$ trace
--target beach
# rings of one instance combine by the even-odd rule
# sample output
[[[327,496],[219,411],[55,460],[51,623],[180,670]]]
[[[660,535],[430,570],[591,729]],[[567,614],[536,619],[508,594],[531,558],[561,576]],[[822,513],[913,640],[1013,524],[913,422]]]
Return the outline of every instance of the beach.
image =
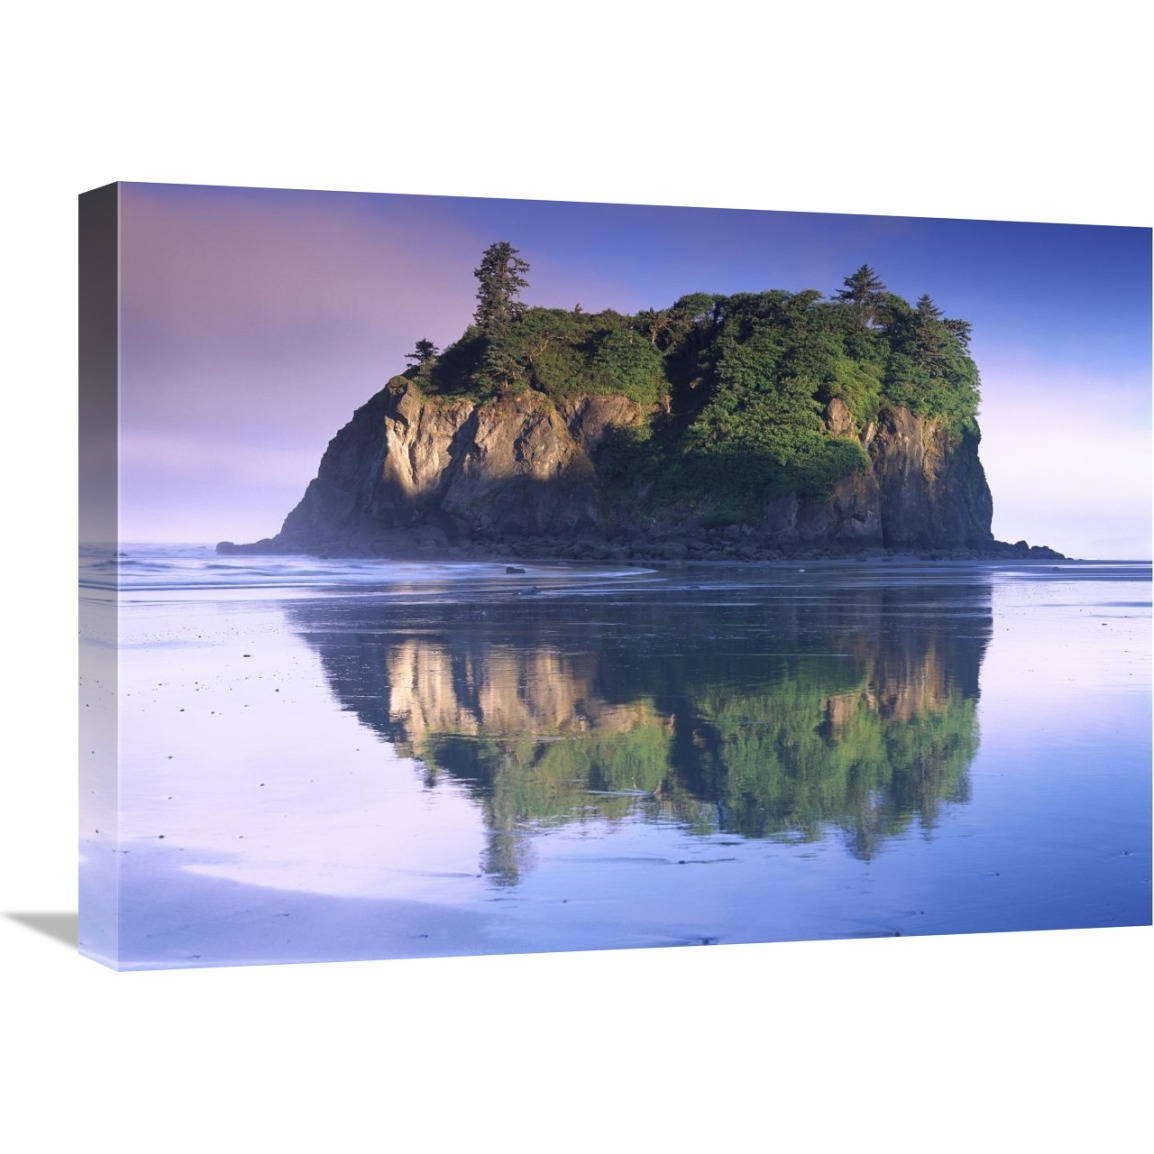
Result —
[[[119,828],[91,802],[81,818],[82,886],[120,899],[118,967],[140,968],[690,945],[1150,924],[1150,566],[1135,563],[1006,565],[892,562],[642,568],[321,562],[306,558],[220,559],[200,548],[126,546],[118,564]]]

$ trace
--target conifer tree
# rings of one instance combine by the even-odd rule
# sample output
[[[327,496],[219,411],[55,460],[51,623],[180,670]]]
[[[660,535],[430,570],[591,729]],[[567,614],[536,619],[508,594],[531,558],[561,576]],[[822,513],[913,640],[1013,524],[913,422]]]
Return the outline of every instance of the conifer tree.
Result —
[[[946,318],[943,322],[948,331],[956,338],[964,349],[969,349],[972,332],[972,324],[966,320]]]
[[[499,337],[511,321],[519,319],[524,309],[519,299],[520,291],[529,286],[524,274],[529,271],[529,265],[517,256],[518,252],[509,242],[496,242],[485,250],[481,264],[473,273],[480,282],[477,292],[478,305],[474,321],[487,337]]]
[[[942,323],[943,313],[934,303],[927,293],[918,299],[913,319],[913,341],[915,356],[921,366],[932,373],[944,372],[946,356],[946,344],[949,332],[946,325]]]
[[[440,354],[437,348],[429,339],[422,338],[416,342],[414,351],[405,355],[405,359],[411,361],[417,366],[422,365],[436,358]]]
[[[886,290],[884,284],[870,266],[863,264],[858,270],[844,279],[845,288],[836,294],[836,299],[849,302],[857,308],[857,325],[859,329],[868,327],[879,320],[879,308]]]

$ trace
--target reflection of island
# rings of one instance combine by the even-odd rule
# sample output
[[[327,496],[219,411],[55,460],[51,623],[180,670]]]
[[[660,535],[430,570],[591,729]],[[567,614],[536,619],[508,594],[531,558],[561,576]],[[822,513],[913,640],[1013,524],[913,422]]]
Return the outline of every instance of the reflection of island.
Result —
[[[526,599],[463,605],[410,606],[388,614],[349,603],[335,621],[332,608],[304,602],[290,608],[294,624],[319,651],[331,687],[341,705],[407,755],[422,760],[430,789],[446,773],[465,785],[484,812],[490,839],[486,870],[501,882],[514,883],[523,869],[528,831],[537,826],[628,817],[675,822],[694,831],[812,841],[832,827],[843,830],[851,853],[866,858],[915,820],[932,829],[943,801],[964,801],[968,795],[967,769],[977,748],[976,707],[979,669],[990,627],[988,590],[978,586],[741,592],[741,600],[683,592],[677,606],[593,599]]]

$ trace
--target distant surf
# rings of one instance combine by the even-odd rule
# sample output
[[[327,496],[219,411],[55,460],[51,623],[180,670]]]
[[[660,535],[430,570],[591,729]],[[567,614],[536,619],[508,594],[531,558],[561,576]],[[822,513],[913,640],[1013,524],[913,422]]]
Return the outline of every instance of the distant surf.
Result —
[[[353,559],[321,559],[304,555],[239,556],[224,561],[212,546],[188,544],[126,544],[110,557],[108,552],[81,551],[79,580],[80,588],[128,593],[244,594],[263,590],[297,596],[313,594],[385,592],[414,587],[429,588],[446,585],[485,587],[491,583],[510,592],[531,589],[547,593],[561,584],[586,583],[591,579],[635,578],[652,571],[633,566],[521,565],[511,567],[502,562],[456,562],[448,563]]]

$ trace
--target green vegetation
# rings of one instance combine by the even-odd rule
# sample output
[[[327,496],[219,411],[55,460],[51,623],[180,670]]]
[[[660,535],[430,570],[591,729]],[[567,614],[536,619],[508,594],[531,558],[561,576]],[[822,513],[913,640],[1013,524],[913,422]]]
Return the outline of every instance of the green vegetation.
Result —
[[[413,362],[418,367],[429,363],[437,358],[439,351],[433,342],[423,337],[417,341],[413,352],[406,354],[405,359]]]
[[[844,287],[829,300],[816,290],[684,296],[668,308],[643,310],[635,315],[523,306],[519,298],[529,266],[507,241],[489,246],[475,274],[479,282],[476,322],[439,356],[427,341],[418,342],[409,373],[432,396],[463,396],[482,401],[512,393],[534,391],[557,401],[592,393],[622,394],[642,406],[649,417],[643,431],[607,440],[598,466],[608,480],[634,487],[641,476],[664,501],[691,500],[703,493],[735,514],[786,492],[823,498],[838,479],[867,466],[862,437],[884,408],[900,406],[942,423],[954,439],[975,431],[980,377],[969,355],[970,323],[946,317],[927,294],[914,305],[889,292],[868,264],[844,279]],[[833,432],[828,416],[833,401],[844,403],[852,424]]]
[[[507,242],[497,242],[485,250],[480,267],[473,271],[480,284],[477,293],[478,306],[475,315],[475,324],[485,334],[498,337],[515,321],[522,317],[524,309],[518,298],[522,289],[528,287],[528,282],[522,275],[530,270],[528,264],[518,256],[518,251]]]
[[[430,375],[430,393],[471,397],[481,400],[511,392],[537,391],[557,400],[592,393],[619,393],[647,407],[656,405],[668,391],[663,354],[637,331],[630,318],[609,310],[598,315],[560,309],[533,308],[525,310],[516,321],[495,333],[474,325],[438,358]]]

